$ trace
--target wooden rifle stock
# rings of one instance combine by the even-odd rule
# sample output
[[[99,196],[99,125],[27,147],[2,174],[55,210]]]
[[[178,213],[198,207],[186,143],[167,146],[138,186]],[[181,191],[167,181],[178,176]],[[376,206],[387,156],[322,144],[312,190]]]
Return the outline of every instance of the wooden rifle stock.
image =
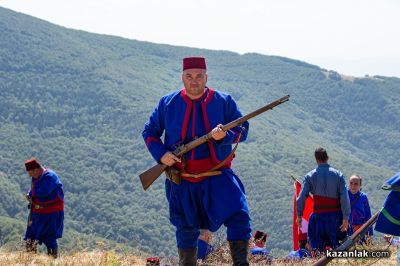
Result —
[[[227,124],[222,126],[223,131],[227,131],[233,128],[242,124],[246,121],[262,113],[272,109],[277,106],[289,100],[289,94],[283,97],[256,110]],[[144,190],[147,190],[151,185],[169,166],[162,164],[157,164],[139,175],[142,185]],[[179,157],[191,150],[212,139],[212,135],[210,131],[209,133],[201,137],[197,138],[190,142],[182,145],[177,148],[172,152],[175,156]]]
[[[343,243],[333,251],[345,251],[352,247],[356,242],[366,234],[368,230],[376,221],[380,212],[381,211],[378,211],[364,224],[355,232]],[[335,258],[329,258],[326,256],[324,256],[311,266],[322,266],[327,265],[330,261],[334,259]]]

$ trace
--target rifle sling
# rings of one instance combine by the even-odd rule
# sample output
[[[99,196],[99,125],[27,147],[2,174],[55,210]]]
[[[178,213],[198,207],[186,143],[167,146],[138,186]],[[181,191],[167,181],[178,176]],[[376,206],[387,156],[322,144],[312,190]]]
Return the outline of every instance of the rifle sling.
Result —
[[[219,175],[223,172],[221,171],[205,171],[207,172],[197,173],[199,174],[185,173],[182,172],[179,174],[183,177],[197,178],[204,177]]]
[[[185,173],[181,173],[182,176],[196,178],[208,176],[218,175],[222,173],[221,171],[216,171],[225,165],[228,161],[229,160],[233,157],[235,152],[237,148],[242,134],[243,129],[244,128],[240,127],[241,130],[239,134],[238,141],[228,156],[222,161],[208,170],[204,172],[200,173],[191,173],[185,170]]]

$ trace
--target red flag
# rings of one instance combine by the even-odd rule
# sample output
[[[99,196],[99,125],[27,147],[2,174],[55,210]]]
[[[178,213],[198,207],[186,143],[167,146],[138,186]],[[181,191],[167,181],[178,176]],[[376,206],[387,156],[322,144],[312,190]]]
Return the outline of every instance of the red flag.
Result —
[[[296,221],[297,216],[296,211],[296,200],[300,193],[301,189],[301,184],[299,181],[295,180],[294,184],[295,188],[294,204],[293,219],[293,250],[299,250],[299,241],[308,239],[307,238],[308,226],[309,218],[313,210],[313,204],[314,206],[313,198],[310,196],[307,197],[304,210],[303,212],[301,228],[298,228]]]

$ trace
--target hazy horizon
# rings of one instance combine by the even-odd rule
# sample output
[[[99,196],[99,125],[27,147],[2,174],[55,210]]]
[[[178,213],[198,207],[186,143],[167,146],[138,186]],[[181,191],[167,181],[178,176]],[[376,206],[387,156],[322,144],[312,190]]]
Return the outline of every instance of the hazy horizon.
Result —
[[[372,0],[336,1],[327,1],[307,0],[299,2],[288,0],[277,1],[269,0],[263,1],[251,0],[244,3],[237,0],[222,0],[218,1],[206,0],[200,2],[192,0],[181,1],[177,0],[166,1],[156,0],[139,1],[107,0],[94,1],[62,0],[55,1],[47,0],[26,1],[20,0],[0,0],[0,6],[30,15],[69,28],[151,42],[204,49],[233,51],[241,54],[254,52],[266,55],[282,56],[307,62],[329,70],[333,70],[345,75],[362,76],[367,75],[400,76],[400,30],[398,26],[400,22],[400,2],[393,0],[376,1]]]

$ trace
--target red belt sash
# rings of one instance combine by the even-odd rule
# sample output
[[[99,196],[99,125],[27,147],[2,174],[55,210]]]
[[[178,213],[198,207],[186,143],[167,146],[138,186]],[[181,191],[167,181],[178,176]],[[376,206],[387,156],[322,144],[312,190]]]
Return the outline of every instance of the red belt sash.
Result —
[[[203,173],[208,171],[213,168],[216,164],[211,158],[204,158],[206,159],[192,160],[186,159],[185,163],[186,163],[184,168],[181,163],[177,163],[173,165],[180,170],[183,173],[189,173],[194,174]],[[194,183],[202,181],[209,177],[210,176],[199,177],[195,178],[182,176],[182,179],[189,181]],[[231,164],[231,160],[230,160],[221,168],[230,168]]]
[[[315,194],[313,198],[314,200],[314,206],[313,213],[319,213],[334,212],[339,211],[341,210],[341,206],[339,198],[333,198],[316,195]]]
[[[44,214],[55,213],[53,212],[63,211],[64,209],[64,200],[59,197],[58,196],[55,200],[44,202],[40,202],[35,199],[33,202],[32,211],[33,213]]]

